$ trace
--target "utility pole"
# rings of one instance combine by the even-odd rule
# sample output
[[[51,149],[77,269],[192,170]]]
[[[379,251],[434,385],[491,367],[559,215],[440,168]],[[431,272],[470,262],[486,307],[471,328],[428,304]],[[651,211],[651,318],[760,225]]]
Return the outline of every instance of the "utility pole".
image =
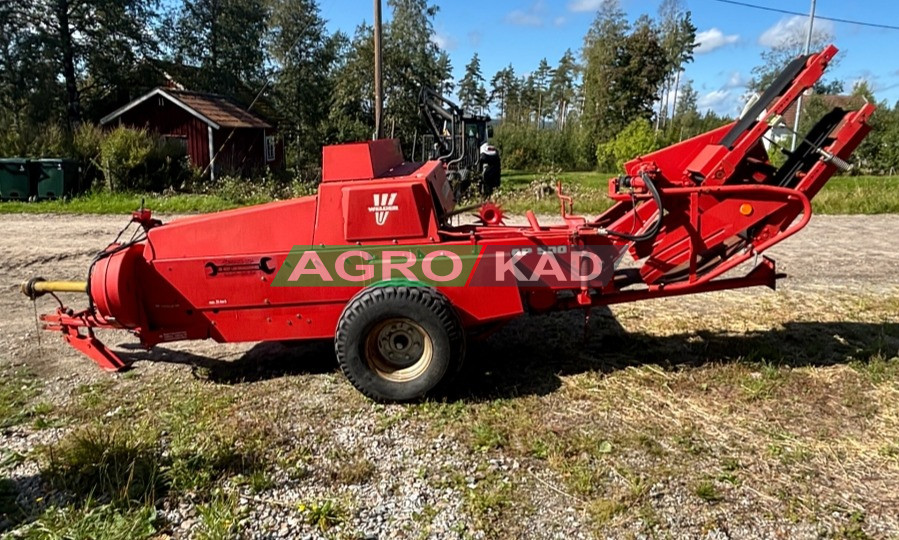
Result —
[[[811,7],[810,11],[808,29],[805,46],[803,54],[807,56],[810,51],[816,7],[816,0],[811,0]],[[800,95],[797,100],[796,105],[796,112],[794,122],[791,147],[791,151],[795,150],[797,142],[797,135],[799,128],[800,119],[802,104],[802,95]]]
[[[382,52],[381,45],[382,31],[381,8],[381,0],[374,0],[374,73],[375,111],[375,139],[382,139],[383,131],[383,98],[384,98],[382,82]]]

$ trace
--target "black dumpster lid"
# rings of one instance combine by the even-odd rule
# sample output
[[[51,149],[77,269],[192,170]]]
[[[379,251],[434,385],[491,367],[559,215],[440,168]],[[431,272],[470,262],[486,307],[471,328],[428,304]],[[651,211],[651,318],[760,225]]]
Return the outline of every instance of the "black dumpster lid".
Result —
[[[11,164],[25,164],[32,160],[25,158],[15,157],[13,158],[0,158],[0,163]]]
[[[77,160],[70,158],[41,158],[39,159],[33,159],[30,161],[41,163],[77,163]]]

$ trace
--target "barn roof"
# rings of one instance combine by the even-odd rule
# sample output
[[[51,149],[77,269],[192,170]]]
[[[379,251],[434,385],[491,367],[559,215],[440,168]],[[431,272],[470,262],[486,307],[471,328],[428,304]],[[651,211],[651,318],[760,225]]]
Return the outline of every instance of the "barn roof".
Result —
[[[133,108],[154,97],[158,96],[164,98],[198,118],[214,129],[227,128],[249,128],[272,129],[271,125],[259,116],[245,109],[229,98],[217,94],[205,93],[169,88],[157,88],[114,111],[100,120],[101,124],[107,124]]]

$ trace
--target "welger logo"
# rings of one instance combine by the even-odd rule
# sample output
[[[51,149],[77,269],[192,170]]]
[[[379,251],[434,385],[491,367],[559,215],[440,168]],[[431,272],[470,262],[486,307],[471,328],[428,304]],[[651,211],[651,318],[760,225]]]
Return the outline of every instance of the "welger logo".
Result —
[[[397,197],[397,193],[392,193],[377,194],[373,195],[374,205],[367,210],[375,215],[377,225],[382,227],[385,223],[390,213],[399,210],[398,206],[394,204]]]

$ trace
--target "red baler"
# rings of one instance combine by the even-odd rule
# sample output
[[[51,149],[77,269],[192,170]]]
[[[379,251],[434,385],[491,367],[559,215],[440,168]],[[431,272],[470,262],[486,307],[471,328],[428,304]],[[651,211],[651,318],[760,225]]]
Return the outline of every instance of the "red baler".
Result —
[[[575,309],[670,296],[763,285],[774,288],[777,277],[774,261],[760,254],[804,227],[811,217],[810,201],[865,137],[874,107],[868,104],[856,111],[833,110],[818,122],[779,168],[772,165],[762,139],[792,103],[815,83],[838,50],[832,46],[819,53],[796,59],[741,117],[733,123],[626,163],[626,175],[609,181],[609,193],[617,204],[593,220],[572,214],[571,199],[559,194],[564,225],[544,226],[528,211],[526,226],[505,226],[499,209],[488,203],[480,209],[480,224],[452,225],[456,204],[441,162],[405,163],[396,140],[382,140],[324,148],[322,180],[318,195],[160,223],[144,210],[132,216],[140,234],[128,241],[116,241],[94,259],[85,285],[60,284],[33,279],[22,286],[29,297],[71,288],[87,291],[88,307],[77,312],[64,306],[41,318],[46,329],[61,332],[66,341],[106,369],[119,370],[127,365],[93,334],[96,328],[129,330],[148,348],[167,342],[210,338],[222,342],[335,339],[338,362],[352,383],[369,397],[381,400],[410,400],[426,395],[456,372],[464,358],[466,333],[507,321],[526,312]],[[360,253],[370,246],[430,246],[445,250],[476,247],[479,254],[569,252],[597,246],[614,255],[601,281],[551,282],[543,280],[451,286],[427,286],[368,275],[364,281],[317,287],[272,286],[296,245],[316,249],[350,245]],[[723,274],[752,259],[756,263],[742,275],[723,278]],[[638,266],[618,269],[614,264],[628,251]]]

